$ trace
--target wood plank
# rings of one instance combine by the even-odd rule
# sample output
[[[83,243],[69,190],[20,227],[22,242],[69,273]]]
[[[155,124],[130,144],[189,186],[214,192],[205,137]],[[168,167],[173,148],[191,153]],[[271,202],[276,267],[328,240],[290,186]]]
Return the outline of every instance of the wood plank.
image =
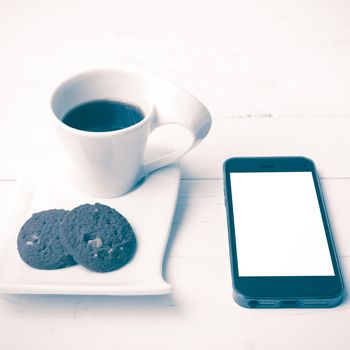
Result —
[[[321,343],[326,348],[347,349],[350,341],[349,306],[344,304],[335,309],[298,309],[250,310],[239,307],[232,299],[228,264],[225,258],[210,258],[173,257],[169,259],[169,273],[167,277],[174,287],[174,292],[171,296],[148,297],[120,297],[20,296],[0,296],[0,306],[3,311],[1,318],[6,314],[6,325],[16,324],[16,327],[6,327],[5,341],[10,341],[13,349],[19,348],[25,338],[26,342],[37,348],[42,348],[51,340],[50,349],[61,349],[63,344],[68,350],[74,346],[98,325],[98,336],[89,336],[89,346],[96,347],[106,344],[117,347],[125,336],[129,337],[125,346],[128,349],[150,348],[165,349],[191,348],[196,349],[270,349],[315,348]],[[41,337],[33,336],[33,327],[40,327]],[[67,329],[76,329],[73,333],[67,338]],[[22,337],[15,336],[20,329]],[[76,327],[77,322],[84,327]]]
[[[216,117],[232,115],[315,116],[322,115],[350,116],[350,102],[347,93],[350,89],[349,49],[350,31],[348,24],[349,2],[337,0],[292,2],[268,0],[262,4],[259,0],[246,2],[224,0],[217,2],[194,0],[189,7],[187,0],[168,2],[133,0],[120,6],[117,1],[101,0],[96,7],[93,0],[83,10],[76,0],[61,0],[59,6],[50,6],[36,0],[27,5],[17,1],[2,2],[0,14],[0,29],[1,61],[0,70],[1,118],[16,118],[25,119],[29,116],[44,118],[47,112],[50,96],[57,83],[69,75],[89,67],[123,64],[151,71],[179,83],[199,97],[209,108]],[[79,26],[75,14],[79,13]]]
[[[350,118],[339,117],[311,118],[251,118],[229,118],[214,120],[212,128],[207,138],[195,149],[183,158],[182,162],[183,168],[182,176],[187,179],[198,178],[222,178],[222,164],[228,157],[239,156],[263,156],[302,155],[312,158],[318,167],[321,176],[329,178],[350,177],[350,160],[348,148],[350,137]],[[42,159],[44,167],[48,157],[53,157],[63,150],[48,117],[42,120],[15,120],[7,121],[0,130],[0,157],[2,164],[0,171],[0,179],[16,179],[22,163],[27,163],[31,159],[35,160]]]
[[[214,121],[212,129],[207,138],[192,152],[183,159],[183,178],[221,178],[223,162],[228,158],[236,156],[276,156],[299,155],[309,157],[315,161],[321,177],[350,177],[350,161],[348,149],[348,145],[350,138],[350,119],[341,117],[323,118],[271,118],[228,118]]]

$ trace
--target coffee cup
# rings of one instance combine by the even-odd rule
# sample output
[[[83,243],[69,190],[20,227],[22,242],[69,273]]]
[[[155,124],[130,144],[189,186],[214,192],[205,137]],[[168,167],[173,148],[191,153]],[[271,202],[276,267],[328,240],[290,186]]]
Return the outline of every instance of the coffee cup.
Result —
[[[168,81],[148,73],[124,67],[116,67],[86,71],[69,78],[59,85],[54,92],[51,100],[52,118],[64,145],[70,162],[74,180],[83,190],[95,196],[108,198],[122,195],[129,191],[139,180],[154,170],[178,161],[207,135],[211,126],[211,115],[205,106],[187,91]],[[191,136],[190,142],[179,142],[178,148],[160,156],[145,160],[144,158],[148,137],[152,131],[158,127],[167,124],[179,124],[188,130]],[[101,105],[108,109],[115,108],[128,115],[130,110],[138,117],[127,124],[106,127]],[[93,104],[95,109],[91,114],[96,127],[91,129],[86,127],[88,123],[84,116],[83,108],[91,112]],[[69,116],[71,122],[67,122]]]

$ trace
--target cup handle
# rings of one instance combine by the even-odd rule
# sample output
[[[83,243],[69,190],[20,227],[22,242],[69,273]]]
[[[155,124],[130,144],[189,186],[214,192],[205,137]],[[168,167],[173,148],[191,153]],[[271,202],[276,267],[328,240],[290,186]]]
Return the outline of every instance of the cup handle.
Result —
[[[152,130],[160,126],[168,124],[177,124],[186,128],[190,133],[192,137],[190,142],[182,145],[177,149],[159,157],[145,162],[143,166],[143,176],[144,176],[157,169],[176,162],[179,160],[188,152],[205,138],[210,129],[212,121],[209,111],[201,102],[185,90],[170,83],[162,81],[162,83],[155,84],[152,93],[152,98],[154,102],[153,117],[151,128]]]

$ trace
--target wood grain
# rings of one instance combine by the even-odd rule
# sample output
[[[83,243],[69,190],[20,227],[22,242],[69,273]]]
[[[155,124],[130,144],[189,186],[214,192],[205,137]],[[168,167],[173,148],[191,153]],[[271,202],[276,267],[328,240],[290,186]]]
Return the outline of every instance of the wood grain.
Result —
[[[241,118],[229,117],[216,120],[214,115],[213,125],[208,137],[195,149],[183,158],[182,162],[183,170],[182,177],[188,179],[222,178],[222,165],[227,158],[237,156],[252,156],[301,155],[309,157],[314,160],[322,178],[350,178],[350,155],[349,151],[350,129],[350,118],[340,117],[334,117],[303,118],[299,117],[281,118],[268,117],[264,118]],[[16,179],[21,168],[24,160],[41,158],[45,159],[49,153],[52,157],[62,152],[62,147],[51,124],[49,118],[44,119],[24,120],[7,120],[0,130],[0,158],[2,162],[0,169],[0,179]]]
[[[222,163],[227,157],[269,155],[304,155],[312,158],[318,166],[346,284],[349,289],[350,265],[349,211],[350,207],[350,27],[349,22],[350,2],[345,0],[306,1],[268,0],[194,0],[190,1],[92,0],[31,1],[3,0],[0,4],[0,212],[5,212],[17,186],[15,179],[29,167],[31,159],[42,159],[42,167],[46,166],[46,159],[61,153],[61,147],[50,125],[50,97],[57,84],[69,75],[88,68],[115,65],[126,65],[147,70],[174,81],[190,91],[206,104],[213,116],[213,127],[207,139],[182,160],[183,171],[178,203],[164,267],[164,274],[174,287],[173,295],[156,297],[123,297],[119,298],[40,296],[0,296],[0,331],[3,347],[7,349],[37,348],[66,349],[108,347],[131,349],[277,349],[350,349],[350,311],[348,298],[339,308],[319,310],[249,310],[239,307],[232,301],[225,212],[222,188]]]

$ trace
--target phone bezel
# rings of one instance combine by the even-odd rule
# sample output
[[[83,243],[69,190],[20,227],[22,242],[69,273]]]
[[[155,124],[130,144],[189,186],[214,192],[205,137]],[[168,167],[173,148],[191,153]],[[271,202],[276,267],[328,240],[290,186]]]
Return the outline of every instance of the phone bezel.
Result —
[[[326,208],[323,197],[315,165],[309,158],[303,157],[235,157],[227,160],[224,164],[224,180],[225,198],[229,236],[231,267],[232,279],[234,291],[247,299],[264,299],[273,298],[278,300],[306,298],[307,299],[323,299],[332,300],[339,299],[343,292],[343,283]],[[230,172],[292,172],[310,171],[313,178],[326,235],[329,249],[335,274],[335,276],[281,276],[243,277],[238,275],[238,265],[235,238],[233,207],[232,201]]]

